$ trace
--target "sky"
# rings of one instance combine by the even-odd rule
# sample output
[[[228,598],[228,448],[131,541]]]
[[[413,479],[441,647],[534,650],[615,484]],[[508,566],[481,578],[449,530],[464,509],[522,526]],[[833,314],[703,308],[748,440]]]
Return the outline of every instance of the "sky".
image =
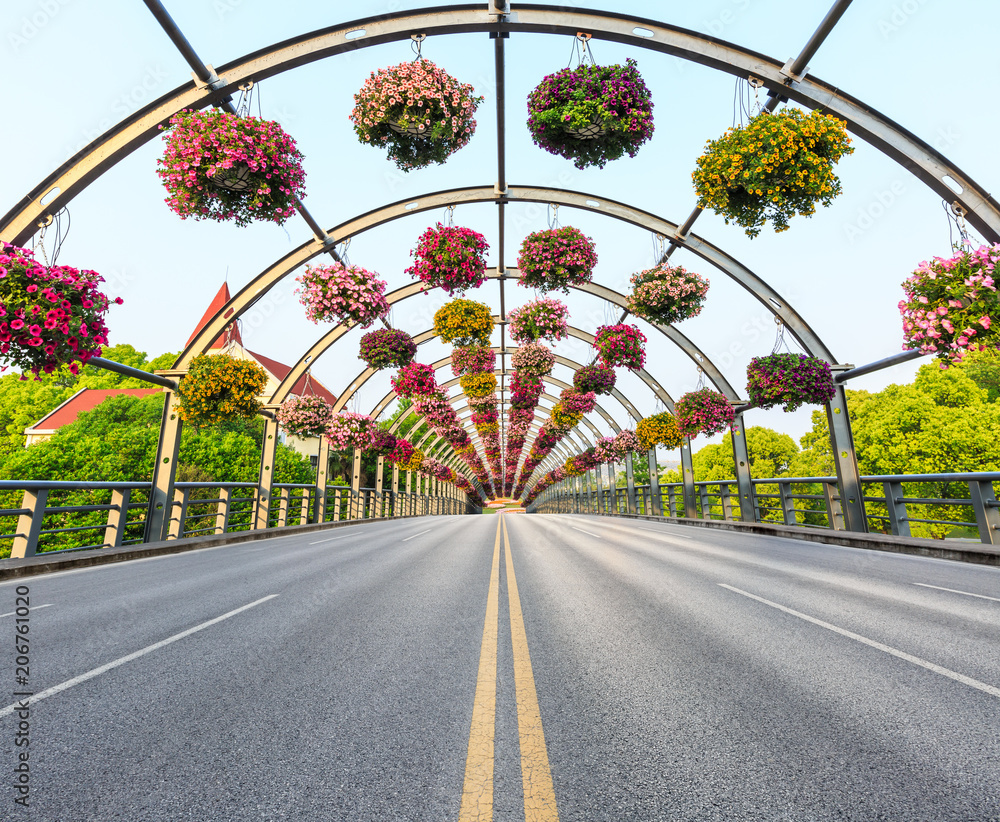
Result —
[[[902,281],[923,259],[950,254],[949,224],[939,196],[887,156],[856,138],[854,153],[837,164],[843,195],[811,218],[795,217],[789,231],[776,235],[769,226],[753,241],[712,213],[702,214],[693,232],[733,256],[765,280],[805,318],[840,363],[864,364],[893,355],[903,347],[898,308]],[[6,0],[0,26],[0,63],[6,115],[0,125],[0,212],[4,213],[50,172],[115,123],[191,79],[189,68],[140,0]],[[233,293],[312,235],[302,219],[242,227],[210,221],[181,220],[167,209],[155,168],[162,144],[157,137],[129,155],[70,202],[71,227],[58,262],[101,272],[109,293],[125,300],[108,314],[112,343],[129,343],[152,356],[182,348],[218,288],[227,280]],[[994,41],[1000,22],[1000,4],[987,0],[856,0],[810,63],[809,73],[841,89],[929,142],[987,191],[995,191],[1000,173],[993,150],[1000,119],[992,94],[1000,60]],[[403,174],[378,149],[358,143],[348,119],[354,95],[372,70],[413,59],[409,41],[373,46],[310,64],[266,80],[257,87],[262,114],[283,124],[305,156],[307,208],[326,229],[393,202],[459,186],[492,186],[496,180],[494,46],[485,33],[432,36],[423,45],[423,54],[484,96],[473,141],[444,164]],[[574,41],[568,36],[514,33],[507,42],[507,182],[565,188],[622,201],[679,224],[697,200],[689,177],[703,146],[733,125],[734,76],[647,50],[595,39],[591,46],[597,63],[619,63],[633,56],[653,96],[656,134],[635,156],[583,171],[533,145],[526,127],[526,96],[543,77],[568,65]],[[290,37],[370,16],[430,7],[430,2],[313,2],[309,0],[165,0],[166,7],[204,62],[219,66]],[[708,34],[783,61],[799,53],[833,0],[701,0],[697,3],[604,1],[576,3],[576,7],[640,16]],[[749,358],[772,352],[776,329],[772,314],[720,271],[682,248],[671,260],[706,276],[712,283],[703,313],[677,327],[716,363],[743,396]],[[288,277],[241,319],[246,347],[291,365],[329,329],[308,322]],[[601,215],[562,207],[559,223],[578,227],[596,242],[599,259],[595,281],[626,292],[630,274],[655,264],[651,233]],[[349,246],[350,262],[378,272],[392,290],[410,281],[404,272],[419,234],[445,214],[424,211],[358,235]],[[678,348],[640,321],[648,337],[647,368],[674,399],[697,386],[697,367]],[[361,330],[354,330],[314,365],[312,374],[339,395],[365,367],[355,358]],[[544,206],[508,205],[505,259],[512,266],[524,235],[549,227]],[[395,306],[392,323],[414,335],[430,328],[434,311],[448,298],[440,290]],[[592,332],[621,313],[594,297],[575,293],[565,298],[573,324]],[[811,407],[795,412],[750,410],[745,425],[763,425],[798,438],[811,427]],[[460,206],[453,220],[483,233],[491,245],[489,263],[496,265],[498,234],[494,204]],[[873,391],[911,380],[921,360],[857,379],[849,386]],[[619,369],[619,387],[644,415],[661,409],[641,380]],[[387,372],[366,383],[352,408],[367,413],[389,389]],[[582,342],[555,345],[557,353],[588,363],[593,354]],[[500,309],[496,281],[466,295]],[[417,358],[427,363],[448,355],[448,347],[436,342],[423,345]],[[534,297],[530,290],[507,283],[507,310]],[[627,413],[614,399],[601,403],[623,423]],[[558,365],[554,375],[569,382],[572,372]],[[698,437],[696,449],[719,438]]]

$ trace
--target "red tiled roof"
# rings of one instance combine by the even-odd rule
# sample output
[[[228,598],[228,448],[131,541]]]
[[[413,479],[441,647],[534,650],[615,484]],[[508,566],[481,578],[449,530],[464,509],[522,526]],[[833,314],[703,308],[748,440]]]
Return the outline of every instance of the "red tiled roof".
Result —
[[[80,413],[92,410],[110,397],[114,396],[123,395],[142,397],[160,393],[161,389],[118,389],[100,390],[84,388],[75,394],[62,404],[29,428],[29,430],[55,430],[75,421]]]
[[[228,283],[224,282],[200,321],[186,343],[185,348],[193,341],[195,337],[230,300],[231,296],[228,287]],[[221,349],[231,340],[242,346],[242,341],[237,322],[234,321],[225,327],[224,331],[216,339],[210,347],[212,349]]]
[[[325,387],[320,381],[309,375],[303,375],[293,386],[291,393],[301,396],[308,395],[314,395],[322,398],[332,405],[336,402],[336,396]],[[291,367],[260,354],[246,349],[247,353],[251,355],[280,381],[284,379],[291,371]]]

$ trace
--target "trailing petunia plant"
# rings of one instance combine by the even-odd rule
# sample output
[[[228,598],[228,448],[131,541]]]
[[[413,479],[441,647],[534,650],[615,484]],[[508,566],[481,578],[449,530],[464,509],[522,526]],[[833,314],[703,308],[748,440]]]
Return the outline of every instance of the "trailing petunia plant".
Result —
[[[387,284],[374,273],[357,266],[347,266],[339,261],[329,265],[307,266],[304,273],[295,280],[302,286],[295,292],[306,309],[306,316],[315,323],[326,322],[351,322],[367,328],[380,318],[388,315],[390,307],[384,296]]]
[[[437,385],[433,367],[429,365],[415,362],[411,363],[399,369],[395,377],[391,379],[392,388],[398,396],[409,399],[429,395],[437,394],[440,390]]]
[[[598,261],[595,244],[578,229],[570,226],[539,231],[528,235],[522,243],[517,261],[520,284],[544,292],[558,289],[568,294],[570,286],[585,285],[591,281],[594,269]]]
[[[524,344],[541,340],[558,341],[568,336],[568,309],[564,303],[552,298],[540,298],[510,311],[508,315],[508,330],[513,341]]]
[[[207,108],[199,111],[183,110],[170,118],[163,157],[158,160],[157,173],[168,192],[167,206],[182,218],[231,220],[243,227],[256,220],[282,223],[295,213],[297,200],[305,196],[302,156],[293,139],[275,122],[249,116],[242,117],[219,109]]]
[[[637,451],[641,449],[641,444],[635,431],[628,429],[623,429],[616,434],[614,440],[614,447],[620,460],[625,459],[629,453]]]
[[[597,351],[603,365],[607,367],[623,366],[635,371],[643,367],[645,360],[644,346],[647,340],[644,334],[634,325],[622,323],[614,325],[598,327],[593,346]]]
[[[327,426],[326,433],[331,449],[340,452],[356,449],[366,450],[371,446],[376,427],[375,421],[367,415],[343,411],[332,416]]]
[[[440,287],[451,295],[480,286],[486,279],[486,252],[489,246],[484,236],[466,227],[448,226],[438,223],[434,227],[430,227],[420,236],[416,248],[410,251],[415,263],[404,271],[432,287]]]
[[[680,447],[683,442],[683,437],[679,431],[675,417],[668,412],[664,411],[641,419],[637,424],[635,433],[643,449],[648,450],[660,446],[672,450]]]
[[[420,59],[373,71],[360,90],[354,96],[355,106],[350,115],[359,142],[388,149],[388,156],[403,172],[423,168],[433,163],[441,164],[452,154],[468,144],[476,128],[475,111],[484,98],[476,95],[471,85],[460,82],[429,60]]]
[[[291,396],[281,404],[275,415],[278,423],[288,434],[299,437],[308,438],[320,436],[325,431],[333,413],[331,405],[321,397],[315,395]]]
[[[711,435],[730,429],[735,418],[734,409],[726,397],[721,393],[705,387],[682,395],[675,404],[675,416],[678,429],[681,434],[692,437],[700,433]]]
[[[633,313],[651,322],[663,324],[673,324],[700,314],[709,286],[708,281],[696,273],[686,271],[682,266],[671,266],[665,263],[631,275],[632,290],[627,299],[627,307]]]
[[[545,346],[540,343],[530,343],[519,346],[512,355],[511,363],[516,372],[525,376],[538,378],[548,375],[552,370],[555,364],[555,354]]]
[[[528,127],[534,143],[548,152],[574,161],[574,165],[580,169],[595,165],[601,168],[610,160],[618,159],[625,154],[634,157],[643,143],[650,139],[654,131],[651,96],[638,70],[636,61],[628,58],[625,65],[598,66],[585,64],[574,69],[566,68],[545,78],[528,96]]]
[[[443,342],[459,346],[478,345],[487,345],[494,326],[491,311],[487,305],[467,299],[457,298],[445,304],[434,314],[434,330]]]
[[[68,363],[71,373],[78,373],[79,364],[99,355],[109,339],[104,317],[111,303],[122,304],[121,298],[110,299],[97,288],[103,279],[97,272],[64,266],[44,266],[26,249],[3,243],[0,247],[0,359],[34,374],[51,373],[59,366]]]
[[[580,393],[592,392],[599,395],[605,395],[610,394],[616,383],[616,376],[613,368],[597,364],[582,367],[575,372],[573,379],[574,386]]]
[[[773,353],[765,356],[752,358],[747,370],[747,390],[750,402],[764,410],[782,404],[786,412],[793,411],[805,404],[822,404],[830,401],[836,393],[829,362],[803,354],[785,353]]]
[[[180,382],[178,390],[180,418],[196,425],[209,425],[233,418],[253,418],[263,407],[259,398],[267,383],[267,375],[263,368],[254,362],[229,356],[225,354],[204,354],[191,359],[187,373]]]
[[[924,353],[934,353],[945,368],[950,363],[960,363],[969,351],[980,351],[997,346],[1000,329],[992,327],[1000,318],[1000,303],[993,275],[1000,258],[1000,245],[983,246],[976,249],[960,249],[950,258],[935,257],[932,261],[924,261],[902,285],[906,296],[898,305],[903,321],[904,349],[918,349]]]
[[[815,110],[806,115],[802,110],[785,108],[777,113],[763,112],[752,118],[748,124],[731,129],[720,138],[709,142],[692,175],[700,207],[710,209],[742,227],[748,236],[756,237],[767,222],[771,221],[776,232],[787,230],[789,219],[795,215],[811,216],[819,203],[827,207],[841,191],[841,184],[832,167],[844,156],[853,152],[844,122]]]
[[[490,346],[465,346],[453,348],[451,359],[452,372],[456,376],[461,376],[465,374],[473,374],[493,372],[496,366],[496,354]]]
[[[396,329],[377,329],[363,335],[360,342],[359,358],[363,360],[369,368],[379,370],[390,367],[401,367],[410,363],[416,354],[417,346],[412,337],[404,331]]]
[[[397,438],[390,432],[376,426],[372,432],[369,444],[366,449],[370,453],[376,456],[387,458],[396,451],[397,443]]]

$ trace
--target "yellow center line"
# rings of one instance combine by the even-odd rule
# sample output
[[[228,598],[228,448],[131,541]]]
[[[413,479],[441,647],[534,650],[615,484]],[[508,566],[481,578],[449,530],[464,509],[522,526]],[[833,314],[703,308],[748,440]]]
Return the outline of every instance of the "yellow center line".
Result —
[[[498,520],[481,650],[462,797],[458,822],[493,822],[494,767],[494,748],[497,678],[498,618],[499,586],[500,524]]]
[[[514,671],[526,822],[558,822],[558,813],[538,702],[521,607],[511,555],[505,518],[501,516],[503,527],[504,547],[513,653]]]

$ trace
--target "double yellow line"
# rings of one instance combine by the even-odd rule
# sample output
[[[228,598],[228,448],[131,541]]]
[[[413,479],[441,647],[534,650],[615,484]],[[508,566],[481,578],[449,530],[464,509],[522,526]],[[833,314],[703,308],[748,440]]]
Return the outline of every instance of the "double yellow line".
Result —
[[[499,618],[499,572],[501,531],[503,538],[512,645],[525,813],[526,822],[558,822],[558,814],[519,597],[504,516],[500,514],[497,528],[467,759],[459,822],[493,822],[494,741],[496,717],[497,661]]]

